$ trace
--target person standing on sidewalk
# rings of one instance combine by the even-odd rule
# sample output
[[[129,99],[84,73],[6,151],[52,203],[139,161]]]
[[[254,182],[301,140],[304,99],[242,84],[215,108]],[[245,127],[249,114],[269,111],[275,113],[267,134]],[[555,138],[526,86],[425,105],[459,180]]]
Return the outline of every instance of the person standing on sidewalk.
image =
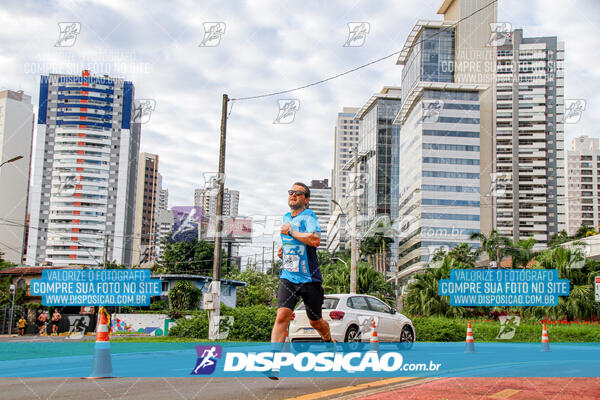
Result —
[[[26,324],[27,322],[24,316],[22,315],[19,320],[18,323],[18,331],[20,336],[23,336],[25,331]]]
[[[58,326],[62,317],[60,313],[59,314],[58,309],[55,308],[51,320],[52,331],[52,335],[58,335],[58,330],[59,326]]]
[[[314,212],[308,208],[310,199],[310,190],[304,183],[296,182],[288,192],[288,203],[290,210],[283,218],[283,224],[280,229],[283,247],[279,249],[279,257],[283,259],[282,269],[280,273],[280,282],[277,296],[278,308],[275,322],[272,330],[271,343],[284,342],[286,337],[286,330],[291,320],[293,310],[300,299],[304,301],[307,314],[311,325],[319,334],[324,342],[332,342],[329,324],[322,317],[322,307],[324,296],[324,291],[322,285],[322,277],[317,256],[317,248],[320,244],[320,228],[318,220]]]

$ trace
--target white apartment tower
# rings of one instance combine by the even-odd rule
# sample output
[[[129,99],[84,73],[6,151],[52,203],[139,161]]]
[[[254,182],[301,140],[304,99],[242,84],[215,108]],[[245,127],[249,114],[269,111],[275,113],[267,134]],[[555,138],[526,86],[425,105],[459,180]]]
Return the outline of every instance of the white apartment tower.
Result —
[[[0,92],[0,163],[5,163],[0,169],[0,187],[2,191],[0,198],[0,251],[4,253],[3,259],[20,265],[24,251],[27,206],[30,172],[30,167],[34,117],[31,96],[25,94],[21,91],[4,90]],[[14,159],[19,156],[23,157],[11,163],[6,162]]]
[[[558,42],[556,37],[525,38],[521,29],[516,29],[503,45],[497,47],[496,144],[496,225],[499,233],[517,240],[532,237],[542,246],[547,242],[551,235],[565,229],[564,132],[563,116],[564,112],[564,43]]]
[[[359,121],[354,118],[357,113],[360,109],[356,107],[343,107],[342,112],[338,113],[335,129],[334,158],[334,167],[332,179],[332,198],[339,203],[346,193],[347,177],[348,171],[343,170],[344,165],[352,158],[351,152],[354,147],[358,145],[359,137]]]
[[[216,215],[216,207],[217,189],[196,189],[194,193],[194,203],[195,207],[201,207],[204,209],[205,215],[209,217],[215,215]],[[238,216],[239,202],[239,191],[226,188],[224,188],[223,199],[223,215],[234,217]]]
[[[318,249],[323,250],[327,248],[327,228],[331,213],[331,206],[332,190],[328,183],[328,179],[322,180],[312,180],[310,185],[308,185],[310,190],[310,199],[309,208],[314,212],[318,219],[321,230],[321,243]]]
[[[565,165],[567,182],[566,187],[566,209],[567,231],[569,235],[574,235],[580,226],[584,225],[599,230],[600,226],[600,206],[597,188],[600,183],[600,158],[599,139],[582,136],[573,140],[565,158]]]
[[[137,165],[139,152],[140,124],[133,119],[134,105],[134,85],[130,82],[106,76],[92,76],[89,71],[83,71],[81,76],[51,74],[41,77],[38,122],[30,206],[30,223],[26,265],[94,266],[102,263],[106,247],[107,259],[130,266],[132,257]]]

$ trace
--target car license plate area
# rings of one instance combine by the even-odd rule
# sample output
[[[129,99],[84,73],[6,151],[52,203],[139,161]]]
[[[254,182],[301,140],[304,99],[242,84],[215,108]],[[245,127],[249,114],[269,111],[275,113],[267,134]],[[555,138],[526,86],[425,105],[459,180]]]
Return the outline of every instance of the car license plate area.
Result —
[[[314,333],[315,331],[315,329],[313,328],[303,328],[303,333],[307,334],[308,333]]]

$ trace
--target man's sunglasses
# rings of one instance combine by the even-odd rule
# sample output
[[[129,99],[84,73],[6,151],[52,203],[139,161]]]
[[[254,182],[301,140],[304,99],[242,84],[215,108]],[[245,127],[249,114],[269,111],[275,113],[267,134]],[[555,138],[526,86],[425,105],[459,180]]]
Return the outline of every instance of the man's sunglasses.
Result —
[[[305,192],[304,191],[296,190],[288,190],[288,193],[291,197],[291,195],[296,194],[296,196],[300,196],[305,194]]]

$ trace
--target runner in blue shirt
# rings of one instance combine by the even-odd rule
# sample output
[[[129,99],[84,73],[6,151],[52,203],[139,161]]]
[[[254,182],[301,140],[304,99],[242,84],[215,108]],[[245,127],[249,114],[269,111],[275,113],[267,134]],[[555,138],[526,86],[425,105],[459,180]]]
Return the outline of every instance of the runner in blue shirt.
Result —
[[[276,320],[272,331],[271,342],[285,342],[286,329],[291,320],[293,310],[300,299],[304,301],[307,314],[311,325],[320,335],[325,342],[332,342],[329,325],[322,317],[322,307],[324,296],[324,291],[322,287],[322,278],[317,257],[317,248],[320,244],[320,228],[318,220],[314,212],[308,208],[310,197],[310,190],[304,183],[296,182],[288,192],[289,196],[288,203],[290,210],[283,218],[283,223],[281,227],[282,247],[279,251],[279,257],[283,259],[279,288],[277,294],[278,308]]]

